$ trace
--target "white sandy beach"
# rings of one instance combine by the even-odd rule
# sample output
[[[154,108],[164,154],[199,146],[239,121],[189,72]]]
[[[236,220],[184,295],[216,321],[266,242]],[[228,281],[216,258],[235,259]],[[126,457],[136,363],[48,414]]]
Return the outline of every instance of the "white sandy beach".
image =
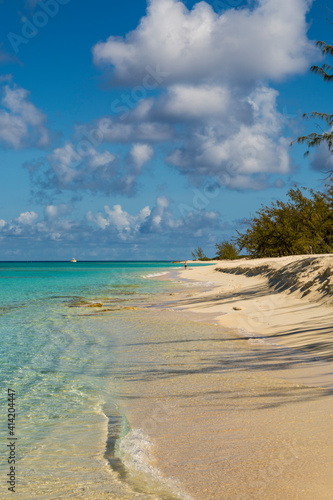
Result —
[[[333,499],[333,398],[332,297],[331,293],[333,257],[312,255],[271,259],[220,261],[204,267],[191,267],[179,273],[182,278],[212,284],[207,292],[193,292],[177,297],[178,316],[186,318],[188,311],[202,323],[201,333],[196,333],[189,339],[178,339],[170,332],[170,347],[166,346],[160,354],[169,360],[187,359],[188,370],[179,377],[154,379],[146,388],[146,397],[142,397],[138,413],[132,416],[132,425],[142,428],[152,439],[157,466],[165,476],[179,482],[194,500],[274,499],[323,500]],[[164,410],[156,425],[145,425],[145,416],[158,408]],[[212,338],[212,333],[207,326],[213,316],[223,326],[217,338]],[[207,324],[200,313],[207,313]]]
[[[211,281],[215,286],[214,291],[201,294],[181,306],[196,312],[214,313],[221,325],[236,330],[240,335],[266,336],[276,343],[295,348],[306,349],[327,360],[333,360],[333,255],[308,255],[277,258],[269,258],[249,260],[245,259],[233,261],[216,261],[212,266],[192,267],[190,262],[188,270],[181,273],[181,277],[197,281]]]

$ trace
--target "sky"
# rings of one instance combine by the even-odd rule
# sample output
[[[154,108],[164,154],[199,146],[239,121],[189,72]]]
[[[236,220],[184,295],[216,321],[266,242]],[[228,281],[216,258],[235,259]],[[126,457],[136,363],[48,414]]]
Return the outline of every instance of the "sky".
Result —
[[[247,223],[260,207],[286,198],[288,190],[296,186],[323,190],[327,181],[327,170],[333,167],[333,160],[324,146],[304,157],[306,146],[289,146],[297,137],[319,129],[315,122],[302,120],[303,113],[314,111],[331,113],[331,86],[309,71],[311,65],[325,62],[315,43],[319,39],[332,44],[333,16],[328,3],[308,0],[217,0],[198,2],[191,0],[124,0],[120,2],[105,0],[0,0],[0,143],[1,165],[0,202],[0,260],[111,260],[160,260],[189,259],[193,250],[201,246],[209,257],[215,256],[215,243],[233,238],[248,227]]]

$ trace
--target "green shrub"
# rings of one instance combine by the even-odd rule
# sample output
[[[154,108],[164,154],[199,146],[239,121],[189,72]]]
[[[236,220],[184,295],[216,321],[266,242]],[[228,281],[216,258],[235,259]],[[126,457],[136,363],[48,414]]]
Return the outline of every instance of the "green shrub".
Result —
[[[238,258],[238,251],[235,245],[231,243],[226,240],[225,240],[220,243],[217,243],[216,246],[217,250],[217,254],[216,258],[219,259],[233,260]]]

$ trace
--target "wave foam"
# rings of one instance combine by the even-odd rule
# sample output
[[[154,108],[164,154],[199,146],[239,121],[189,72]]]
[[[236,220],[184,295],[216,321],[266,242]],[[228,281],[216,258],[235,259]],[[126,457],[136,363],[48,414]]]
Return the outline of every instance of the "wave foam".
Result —
[[[143,479],[145,483],[149,482],[155,491],[161,494],[171,494],[175,497],[184,500],[194,500],[190,495],[184,492],[176,480],[165,478],[159,469],[151,465],[154,459],[152,451],[153,443],[148,436],[147,437],[141,429],[132,429],[123,437],[119,440],[116,454],[122,461],[125,466],[132,474],[134,481]]]
[[[168,274],[170,273],[168,272],[161,272],[159,273],[150,274],[146,275],[142,275],[142,278],[146,279],[153,278],[161,276]]]

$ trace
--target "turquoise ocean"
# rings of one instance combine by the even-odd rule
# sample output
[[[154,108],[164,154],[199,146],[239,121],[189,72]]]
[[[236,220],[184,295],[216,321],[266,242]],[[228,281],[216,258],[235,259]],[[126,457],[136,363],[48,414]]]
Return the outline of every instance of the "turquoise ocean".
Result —
[[[83,262],[69,263],[0,263],[0,316],[1,438],[2,446],[0,498],[37,499],[53,499],[57,498],[169,500],[187,497],[175,487],[160,486],[157,476],[154,481],[146,478],[153,473],[138,437],[126,447],[121,444],[131,430],[126,411],[137,403],[131,391],[131,383],[140,373],[140,381],[152,373],[160,361],[138,347],[149,329],[151,336],[167,338],[170,325],[166,320],[156,321],[156,314],[150,317],[149,307],[168,298],[174,290],[182,291],[191,284],[177,280],[175,272],[181,265],[165,262]],[[8,449],[9,435],[7,412],[7,389],[15,392],[15,496],[8,489]],[[193,326],[183,322],[180,328],[193,330]]]

